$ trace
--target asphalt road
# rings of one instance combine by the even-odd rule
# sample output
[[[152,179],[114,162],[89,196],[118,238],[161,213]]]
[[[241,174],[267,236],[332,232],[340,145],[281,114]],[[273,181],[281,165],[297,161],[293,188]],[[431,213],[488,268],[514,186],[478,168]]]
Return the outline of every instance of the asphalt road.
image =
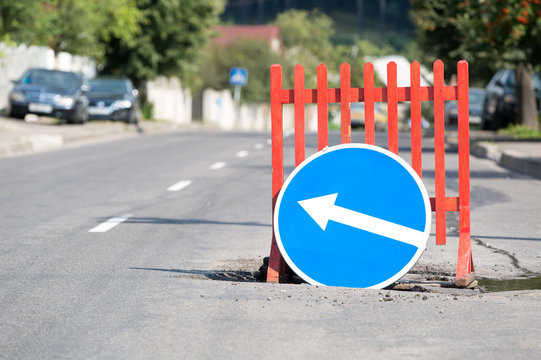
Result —
[[[425,293],[332,288],[287,284],[274,285],[249,281],[269,251],[271,230],[270,187],[270,150],[267,133],[186,132],[126,139],[26,156],[0,159],[0,220],[0,359],[173,358],[200,359],[351,358],[501,358],[534,358],[541,352],[541,291],[494,293]],[[491,278],[541,272],[541,235],[539,193],[541,182],[503,170],[488,161],[472,158],[472,223],[477,273]],[[440,271],[453,271],[456,243],[451,236],[447,247],[429,247],[419,263]],[[454,154],[448,154],[448,191],[457,191]],[[424,159],[427,188],[432,194],[430,150]],[[286,141],[286,165],[292,168],[292,137]],[[309,155],[316,141],[309,137]],[[337,133],[330,141],[337,143]]]

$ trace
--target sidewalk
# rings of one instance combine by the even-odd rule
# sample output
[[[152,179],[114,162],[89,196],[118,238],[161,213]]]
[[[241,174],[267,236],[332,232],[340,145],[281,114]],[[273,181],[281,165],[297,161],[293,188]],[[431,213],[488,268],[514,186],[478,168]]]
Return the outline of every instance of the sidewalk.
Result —
[[[28,122],[0,117],[0,157],[17,155],[57,149],[67,145],[72,145],[98,141],[105,141],[119,138],[137,136],[142,134],[171,132],[192,129],[203,129],[208,127],[198,123],[186,125],[165,122],[147,121],[141,123],[141,132],[136,126],[118,122],[92,121],[83,125],[58,125],[54,119],[41,118],[36,122]],[[492,160],[501,166],[520,173],[541,179],[541,141],[532,141],[516,140],[509,136],[502,136],[490,131],[472,130],[470,134],[470,151],[472,155]],[[457,150],[457,130],[448,130],[446,136],[447,144],[451,150]]]
[[[19,155],[57,149],[69,145],[73,145],[99,141],[104,141],[127,137],[139,136],[143,134],[156,133],[163,133],[191,129],[202,128],[200,124],[183,125],[165,122],[149,121],[142,122],[139,129],[134,125],[126,124],[122,122],[92,121],[82,125],[57,124],[56,120],[52,119],[42,118],[35,122],[30,122],[0,117],[0,157]]]
[[[530,176],[541,179],[541,141],[529,140],[519,140],[507,135],[499,135],[491,131],[473,130],[470,133],[470,151],[471,155],[482,158],[486,158],[496,162],[499,166]],[[446,135],[446,140],[451,150],[456,150],[458,141],[456,131],[448,131]]]

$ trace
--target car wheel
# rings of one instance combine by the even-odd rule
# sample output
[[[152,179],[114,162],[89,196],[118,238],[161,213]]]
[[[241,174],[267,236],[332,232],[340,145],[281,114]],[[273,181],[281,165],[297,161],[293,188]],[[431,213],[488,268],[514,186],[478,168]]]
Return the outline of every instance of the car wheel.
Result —
[[[481,117],[481,122],[480,126],[482,130],[490,130],[491,126],[491,123],[489,119],[487,119],[487,115],[486,114]]]
[[[490,121],[490,126],[489,130],[496,131],[502,127],[502,118],[500,114],[496,113],[495,113],[493,117],[491,123]]]
[[[5,115],[6,115],[6,117],[21,119],[24,119],[26,114],[13,112],[10,108],[8,108]]]
[[[12,113],[7,116],[13,118],[18,119],[25,119],[26,114],[16,113]]]

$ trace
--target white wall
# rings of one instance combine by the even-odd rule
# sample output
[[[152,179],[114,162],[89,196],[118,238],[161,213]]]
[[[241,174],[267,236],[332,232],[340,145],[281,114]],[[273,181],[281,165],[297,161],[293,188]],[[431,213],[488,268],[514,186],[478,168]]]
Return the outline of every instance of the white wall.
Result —
[[[0,42],[0,109],[5,109],[8,101],[8,96],[13,86],[10,80],[18,80],[21,76],[28,68],[35,67],[77,72],[82,73],[84,77],[88,78],[96,76],[96,67],[94,61],[85,57],[76,56],[63,52],[56,55],[53,50],[46,47],[31,46],[27,46],[23,44],[18,46],[10,46]]]
[[[209,124],[215,125],[224,130],[271,131],[271,117],[270,104],[266,103],[242,104],[240,111],[240,119],[231,93],[228,89],[219,91],[207,89],[203,93],[203,122]],[[317,131],[317,105],[313,104],[305,105],[305,131]],[[294,128],[294,112],[293,105],[283,105],[283,113],[284,129],[286,130]]]
[[[192,97],[189,89],[183,89],[179,78],[174,77],[168,78],[164,77],[160,77],[147,83],[147,93],[148,101],[154,104],[153,117],[157,120],[161,120],[168,121],[180,124],[186,124],[191,122],[192,118]]]

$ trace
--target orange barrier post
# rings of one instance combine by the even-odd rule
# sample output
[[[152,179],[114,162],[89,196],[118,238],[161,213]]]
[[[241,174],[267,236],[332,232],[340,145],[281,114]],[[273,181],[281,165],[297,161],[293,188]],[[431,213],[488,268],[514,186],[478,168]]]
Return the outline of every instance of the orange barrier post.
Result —
[[[340,66],[340,88],[329,89],[327,85],[327,68],[323,63],[317,67],[317,89],[304,89],[304,68],[300,65],[296,65],[294,71],[294,89],[282,89],[282,69],[280,65],[272,65],[271,70],[272,167],[272,205],[273,215],[277,198],[284,181],[283,156],[283,127],[282,104],[294,104],[295,124],[295,167],[305,159],[305,104],[317,103],[318,117],[318,151],[328,145],[328,103],[340,103],[341,111],[341,143],[351,143],[351,102],[365,102],[365,143],[375,144],[374,102],[387,102],[388,112],[388,149],[398,155],[398,119],[397,112],[398,102],[411,101],[411,161],[412,167],[422,179],[421,101],[434,101],[435,197],[430,198],[432,210],[436,212],[436,245],[446,245],[446,212],[459,211],[459,241],[455,283],[459,286],[468,286],[475,278],[471,243],[470,220],[469,118],[468,94],[469,88],[468,62],[460,61],[457,65],[458,86],[444,86],[444,66],[440,59],[433,64],[434,78],[434,86],[420,86],[420,66],[418,62],[413,62],[410,67],[410,87],[397,87],[397,66],[393,61],[387,64],[387,87],[374,88],[374,69],[371,63],[364,64],[364,88],[351,88],[351,69],[349,64],[345,63]],[[447,197],[445,191],[445,145],[444,102],[457,99],[458,108],[459,197]],[[267,281],[275,283],[288,281],[290,271],[279,251],[273,232],[267,277]]]

